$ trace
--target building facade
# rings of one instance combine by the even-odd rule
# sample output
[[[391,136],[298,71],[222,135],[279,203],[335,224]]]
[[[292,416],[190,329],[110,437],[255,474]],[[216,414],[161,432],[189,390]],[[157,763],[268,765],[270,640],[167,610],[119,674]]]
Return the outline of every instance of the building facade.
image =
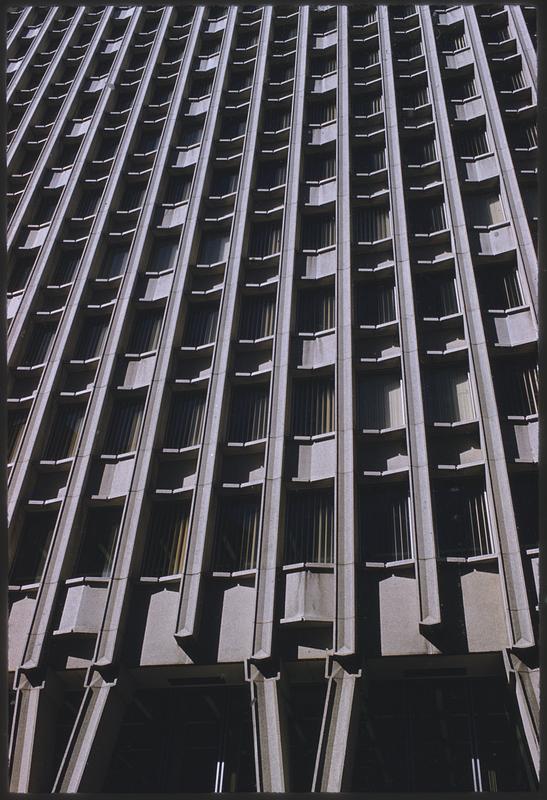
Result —
[[[8,271],[11,785],[16,792],[474,791],[535,790],[538,770],[537,276],[535,11],[531,6],[371,6],[367,5],[23,7],[8,11]]]

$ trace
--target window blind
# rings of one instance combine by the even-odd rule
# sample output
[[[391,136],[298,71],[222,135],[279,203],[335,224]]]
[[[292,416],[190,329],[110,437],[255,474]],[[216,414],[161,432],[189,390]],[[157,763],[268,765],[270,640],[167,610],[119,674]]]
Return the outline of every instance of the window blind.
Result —
[[[163,311],[159,310],[136,314],[133,327],[127,348],[127,353],[139,354],[155,350],[159,342]]]
[[[358,385],[358,415],[360,428],[366,430],[377,430],[402,427],[404,423],[401,382],[400,376],[387,373],[385,374],[361,376]]]
[[[202,346],[211,343],[215,340],[219,312],[218,305],[214,303],[198,303],[189,306],[188,310],[185,334],[183,340],[183,345],[193,347]]]
[[[462,367],[451,367],[447,368],[441,368],[431,374],[428,384],[428,395],[431,420],[435,422],[445,422],[450,423],[471,420],[475,418],[475,411],[467,369]]]
[[[173,395],[166,431],[164,445],[165,447],[178,449],[198,445],[201,439],[205,405],[205,392],[199,392],[177,393]]]
[[[101,508],[89,510],[87,516],[79,554],[74,568],[73,577],[87,576],[100,577],[110,577],[112,568],[114,551],[120,525],[122,513],[122,508]]]
[[[365,561],[391,562],[411,559],[413,555],[410,518],[410,502],[408,486],[392,488],[378,487],[363,489],[359,499],[359,535],[361,546],[361,557]]]
[[[115,278],[125,273],[129,255],[129,249],[126,245],[125,247],[109,247],[99,273],[99,277],[104,278]]]
[[[389,282],[367,283],[358,287],[357,294],[357,313],[359,324],[366,325],[378,325],[388,323],[397,319],[395,300],[395,287],[393,281]]]
[[[85,322],[77,342],[74,354],[74,358],[84,360],[96,357],[99,353],[106,337],[108,326],[108,319],[104,317],[92,317],[85,321]]]
[[[301,291],[298,296],[298,305],[297,318],[298,330],[302,333],[315,333],[334,328],[335,324],[335,301],[334,288],[329,286],[320,288],[315,290]]]
[[[230,572],[255,568],[256,563],[256,552],[258,535],[260,502],[259,497],[238,497],[236,502],[231,498],[225,497],[220,499],[217,517],[216,544],[214,559],[214,570]]]
[[[434,492],[437,533],[440,555],[444,557],[449,556],[460,556],[469,557],[493,553],[493,548],[483,480],[479,480],[435,487]]]
[[[318,217],[310,217],[302,219],[302,248],[305,250],[318,250],[335,245],[336,241],[336,222],[334,216],[322,216]]]
[[[425,317],[437,318],[454,314],[459,313],[459,306],[454,275],[450,274],[433,274],[429,275],[423,275],[417,283],[417,299],[421,314]]]
[[[74,455],[84,420],[86,405],[61,405],[58,411],[45,449],[44,458],[48,460],[58,460],[70,457]]]
[[[48,356],[56,329],[54,326],[49,325],[35,324],[32,328],[23,359],[21,363],[25,366],[32,366],[44,363]]]
[[[281,233],[282,235],[281,221],[274,223],[268,223],[256,225],[252,228],[249,250],[249,257],[258,258],[262,258],[279,253],[281,248]]]
[[[305,380],[295,381],[293,389],[293,420],[292,427],[293,435],[300,436],[312,436],[330,432],[334,430],[334,380],[328,376],[327,378],[313,378]]]
[[[530,364],[522,363],[514,363],[503,368],[499,375],[499,383],[503,393],[503,403],[506,414],[513,416],[524,416],[537,415],[539,410],[539,371],[537,363]]]
[[[242,304],[239,331],[239,339],[253,340],[273,335],[275,322],[276,300],[275,295],[270,294],[268,295],[254,295],[244,297]]]
[[[114,406],[109,431],[103,446],[103,452],[113,454],[132,452],[136,449],[144,407],[144,401],[141,397],[128,400],[120,400]]]
[[[247,442],[262,439],[266,436],[268,419],[269,395],[267,384],[256,387],[243,387],[235,390],[232,397],[230,421],[228,431],[228,441],[233,442]]]
[[[178,503],[156,503],[152,506],[147,537],[147,542],[140,574],[149,577],[158,577],[181,574],[184,568],[184,561],[187,547],[190,513],[190,502],[182,502]]]
[[[285,537],[285,564],[312,563],[332,563],[334,550],[334,501],[332,489],[318,491],[294,492],[288,492]]]
[[[386,207],[369,207],[367,208],[357,209],[354,213],[354,237],[358,243],[366,244],[389,238],[391,235],[390,218],[389,209]]]

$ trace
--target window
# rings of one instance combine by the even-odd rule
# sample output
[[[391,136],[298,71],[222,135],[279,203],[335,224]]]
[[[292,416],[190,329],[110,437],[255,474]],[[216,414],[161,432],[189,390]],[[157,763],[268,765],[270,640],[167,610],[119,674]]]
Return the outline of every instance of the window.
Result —
[[[214,569],[218,571],[229,572],[252,569],[255,567],[259,522],[260,498],[256,496],[238,496],[236,501],[230,497],[220,497],[217,517],[216,542],[214,560]]]
[[[461,28],[454,28],[441,35],[440,42],[439,41],[441,51],[451,53],[466,48],[468,45],[464,30],[462,24]]]
[[[331,329],[335,327],[335,301],[334,288],[331,286],[311,290],[301,291],[298,296],[298,308],[297,312],[298,330],[302,333],[315,333]]]
[[[136,450],[144,407],[144,401],[140,398],[117,400],[114,406],[111,418],[109,431],[103,446],[104,453],[118,454],[132,452]]]
[[[494,82],[497,89],[503,91],[516,91],[525,87],[526,83],[522,71],[508,72],[504,71],[496,74],[494,77]]]
[[[276,162],[269,161],[260,164],[257,176],[257,188],[270,189],[286,184],[287,163],[282,161]]]
[[[255,387],[247,386],[235,389],[232,396],[230,422],[228,432],[228,441],[241,443],[259,440],[265,438],[267,430],[269,401],[269,387],[265,385]]]
[[[213,78],[209,78],[205,79],[199,79],[195,80],[190,88],[189,93],[189,99],[199,99],[210,95],[212,90],[213,82]]]
[[[157,577],[181,574],[184,568],[184,561],[186,553],[190,514],[190,502],[182,502],[178,503],[155,503],[152,507],[147,538],[147,543],[140,575],[150,577]]]
[[[521,149],[532,149],[538,147],[538,142],[537,123],[526,124],[522,122],[517,125],[513,125],[509,130],[510,141],[513,147]]]
[[[48,197],[41,200],[36,211],[34,216],[29,220],[29,224],[38,225],[43,225],[49,223],[53,217],[57,204],[57,198]]]
[[[116,152],[118,144],[117,140],[113,138],[102,138],[98,147],[97,152],[94,158],[95,161],[106,161],[112,159]]]
[[[306,251],[315,251],[334,246],[336,242],[336,223],[334,215],[317,216],[303,217],[301,225],[302,249]]]
[[[157,238],[153,240],[149,256],[150,260],[150,271],[160,272],[172,269],[174,268],[178,247],[178,238]]]
[[[319,181],[328,180],[336,176],[336,157],[334,153],[331,153],[322,158],[317,157],[317,155],[307,158],[305,166],[305,178],[309,181]]]
[[[98,189],[91,189],[83,193],[74,214],[75,218],[83,218],[91,216],[96,213],[99,202],[102,195],[102,191]]]
[[[429,92],[427,86],[422,86],[418,88],[407,92],[403,95],[402,102],[402,109],[414,110],[430,103]]]
[[[203,127],[200,125],[196,125],[192,126],[185,126],[183,130],[180,133],[180,145],[184,147],[191,147],[201,142]]]
[[[454,142],[456,153],[459,157],[473,158],[490,153],[490,148],[488,138],[485,129],[476,129],[454,134]]]
[[[249,249],[249,258],[265,258],[279,253],[281,249],[281,242],[282,228],[280,222],[271,223],[257,224],[253,226],[251,233]]]
[[[461,79],[452,83],[447,86],[447,95],[449,99],[453,101],[466,100],[472,97],[476,97],[478,94],[475,77],[465,79]]]
[[[358,385],[358,411],[359,427],[363,430],[380,430],[390,428],[401,428],[404,424],[401,383],[401,379],[398,374],[382,373],[361,376]]]
[[[462,480],[457,483],[443,484],[439,483],[434,489],[436,525],[440,557],[455,556],[470,557],[493,553],[493,548],[483,480],[466,481]]]
[[[177,205],[188,200],[190,193],[192,182],[191,177],[186,175],[177,176],[170,177],[169,183],[167,185],[164,198],[164,203],[175,205]]]
[[[202,233],[197,262],[201,264],[212,264],[226,261],[228,257],[230,240],[230,236],[228,231],[222,233],[218,233],[211,231],[207,231]]]
[[[85,360],[97,357],[105,340],[108,327],[108,320],[104,317],[92,317],[85,321],[74,352],[74,359],[81,360]]]
[[[395,299],[395,287],[393,281],[378,282],[361,284],[358,288],[357,293],[357,316],[360,325],[379,325],[394,322],[397,318]]]
[[[424,274],[417,279],[417,290],[416,295],[420,312],[423,317],[436,319],[459,313],[459,307],[454,274]]]
[[[537,363],[523,360],[505,363],[498,370],[498,383],[504,411],[508,416],[516,416],[520,417],[537,416],[539,399],[539,373]]]
[[[242,117],[239,118],[231,117],[224,120],[221,125],[220,134],[220,139],[234,139],[244,135],[246,128],[246,118]]]
[[[14,293],[20,291],[25,288],[29,276],[35,263],[34,259],[26,257],[21,254],[10,255],[8,261],[11,265],[11,269],[8,280],[8,285],[7,289],[8,293]]]
[[[268,111],[265,113],[264,124],[264,132],[275,132],[280,131],[289,127],[291,123],[291,110],[291,108],[274,111]]]
[[[181,449],[198,445],[201,441],[205,404],[205,394],[201,392],[175,393],[172,398],[169,417],[166,430],[164,444],[165,448]]]
[[[445,208],[443,201],[435,201],[419,202],[417,201],[411,211],[411,222],[414,233],[422,235],[426,235],[440,231],[445,230],[447,227]]]
[[[327,100],[321,103],[309,103],[307,107],[307,120],[309,125],[321,125],[330,123],[336,120],[336,101],[334,100]]]
[[[310,75],[313,77],[320,78],[336,71],[337,67],[337,63],[335,55],[328,57],[320,57],[312,59],[310,66]]]
[[[211,343],[215,340],[218,318],[218,305],[213,303],[207,304],[195,304],[189,306],[188,311],[185,333],[183,340],[183,346],[196,347]]]
[[[126,269],[129,255],[129,249],[126,245],[122,247],[109,247],[104,260],[98,277],[109,279],[123,275]]]
[[[41,581],[57,517],[57,511],[27,513],[20,537],[14,561],[10,571],[9,580],[10,585],[21,585],[37,583]]]
[[[119,206],[119,210],[128,212],[142,207],[142,203],[144,199],[146,188],[146,183],[141,184],[129,184],[125,189],[121,198]]]
[[[276,300],[275,295],[269,294],[267,295],[253,295],[244,297],[242,303],[239,330],[239,338],[242,340],[255,340],[273,335],[274,330],[276,306]]]
[[[479,276],[479,288],[481,296],[481,303],[486,309],[499,310],[506,310],[524,305],[524,302],[517,269],[513,266],[509,266],[503,267],[501,266],[494,271],[485,273]]]
[[[49,354],[56,330],[56,328],[50,325],[39,324],[35,324],[32,329],[27,345],[24,356],[21,362],[21,366],[36,366],[45,363]]]
[[[52,285],[63,285],[72,282],[74,276],[80,264],[83,253],[83,250],[66,250],[61,252],[52,275]]]
[[[136,354],[145,353],[156,350],[158,344],[163,316],[163,311],[159,310],[140,313],[136,315],[132,331],[127,347],[127,353]]]
[[[121,521],[122,508],[97,508],[88,511],[80,550],[73,573],[73,577],[110,577],[113,564],[114,551]]]
[[[292,424],[292,431],[294,436],[314,436],[334,431],[334,380],[330,377],[324,378],[313,378],[295,381],[293,389]]]
[[[410,166],[419,166],[433,162],[438,160],[435,139],[431,138],[416,138],[410,140],[403,150],[406,162]]]
[[[365,68],[379,64],[379,50],[362,50],[358,52],[353,53],[353,66],[357,68]]]
[[[219,170],[214,173],[211,183],[210,196],[222,196],[234,193],[237,189],[239,174],[238,170]]]
[[[368,487],[362,490],[359,500],[359,534],[361,546],[362,560],[366,562],[388,562],[412,559],[412,548],[410,514],[410,502],[408,486],[395,487]]]
[[[58,410],[49,438],[44,455],[44,459],[55,461],[71,457],[74,455],[83,424],[86,407],[85,405],[61,405]]]
[[[160,132],[158,131],[142,132],[135,149],[135,154],[146,154],[157,150],[160,139]]]
[[[16,453],[22,438],[28,414],[28,411],[14,410],[9,410],[7,416],[7,421],[8,437],[7,441],[8,463],[12,462]]]
[[[505,215],[499,195],[494,193],[471,195],[466,202],[466,207],[467,217],[470,225],[475,226],[489,226],[505,222]]]
[[[380,241],[391,237],[390,214],[388,207],[368,207],[354,210],[354,236],[358,244],[369,244],[373,242]]]
[[[384,146],[377,148],[369,148],[360,150],[355,153],[354,162],[354,168],[356,173],[369,174],[386,168],[386,154]]]
[[[521,547],[526,548],[538,548],[539,532],[539,496],[538,473],[534,471],[510,476],[511,488],[517,528]]]
[[[287,498],[287,505],[285,535],[285,564],[318,563],[332,563],[334,550],[334,498],[332,489],[315,491],[289,492]]]
[[[466,367],[449,367],[440,368],[431,374],[427,386],[428,390],[427,395],[429,402],[430,419],[434,422],[454,423],[469,421],[475,419],[475,412],[468,372]]]
[[[355,116],[368,117],[383,111],[383,97],[381,92],[377,92],[375,93],[368,93],[364,95],[358,95],[354,97],[353,108]]]

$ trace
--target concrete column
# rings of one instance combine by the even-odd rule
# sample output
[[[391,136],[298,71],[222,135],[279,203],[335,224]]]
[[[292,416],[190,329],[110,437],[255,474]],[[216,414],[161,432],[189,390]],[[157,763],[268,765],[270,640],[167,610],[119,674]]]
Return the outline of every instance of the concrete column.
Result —
[[[133,688],[127,675],[121,676],[108,680],[97,672],[91,675],[73,730],[52,790],[54,792],[100,792],[117,739],[126,709],[132,697]]]
[[[509,683],[515,694],[518,709],[520,713],[520,718],[532,761],[537,777],[539,777],[540,751],[539,721],[540,713],[540,688],[539,684],[540,672],[538,665],[532,668],[519,659],[517,655],[508,651],[504,651],[504,662]]]
[[[62,687],[54,672],[20,674],[18,680],[14,721],[14,733],[10,748],[10,791],[19,793],[46,792],[51,790],[48,780],[49,764],[52,757],[55,740],[53,733],[56,718],[62,698]]]
[[[75,10],[74,16],[57,47],[57,51],[50,64],[47,68],[22,119],[17,132],[11,141],[7,151],[7,160],[10,161],[13,154],[21,144],[27,132],[30,123],[39,107],[44,103],[44,95],[49,87],[56,72],[65,54],[66,50],[74,36],[81,30],[82,18],[85,13],[85,7],[80,7]]]
[[[538,268],[536,252],[534,247],[526,214],[507,138],[503,119],[500,110],[477,20],[477,10],[470,6],[464,6],[464,13],[468,37],[474,53],[476,78],[482,87],[483,97],[495,144],[496,153],[500,166],[500,184],[504,188],[512,222],[529,286],[533,310],[537,316],[538,288]]]
[[[356,720],[358,709],[357,681],[361,676],[361,671],[350,671],[342,662],[334,661],[327,661],[328,682],[323,719],[312,787],[312,791],[323,792],[337,792],[350,791],[355,746]]]
[[[527,26],[521,6],[512,4],[505,7],[508,13],[519,42],[519,46],[525,63],[530,76],[534,92],[537,95],[537,79],[538,73],[536,49]]]
[[[277,299],[277,313],[273,351],[273,366],[270,389],[269,424],[265,458],[265,477],[263,495],[262,521],[258,552],[255,622],[253,641],[253,659],[267,659],[271,656],[275,622],[275,608],[278,564],[282,558],[283,536],[280,530],[285,436],[287,416],[287,394],[293,308],[293,285],[301,163],[301,149],[305,93],[309,7],[301,6],[299,13],[291,123],[282,236],[282,251],[280,260]]]
[[[436,558],[437,554],[433,516],[425,425],[424,405],[417,334],[406,217],[399,132],[397,122],[396,103],[388,10],[386,5],[377,9],[384,84],[384,97],[386,124],[386,139],[390,180],[391,216],[393,231],[396,287],[398,302],[402,373],[404,377],[406,429],[410,468],[410,486],[412,497],[414,537],[420,608],[420,626],[424,629],[441,624],[441,616]]]
[[[33,39],[23,59],[19,68],[13,77],[7,89],[6,98],[9,103],[26,68],[39,48],[59,10],[58,6],[54,6],[48,12],[37,35]],[[103,16],[109,17],[110,10],[106,9]],[[11,43],[12,40],[8,42],[8,48]]]
[[[214,525],[214,516],[211,512],[211,502],[218,461],[218,444],[224,412],[224,401],[227,389],[232,337],[228,335],[234,327],[248,206],[263,89],[265,78],[272,12],[272,7],[266,5],[263,9],[255,66],[254,76],[239,178],[239,188],[232,223],[230,249],[225,271],[224,286],[219,316],[218,329],[221,333],[215,347],[207,403],[206,422],[197,475],[184,577],[182,582],[176,634],[177,640],[195,636],[202,610],[199,600],[202,584],[202,574],[205,568],[213,545]]]
[[[285,793],[288,789],[288,763],[286,725],[283,699],[279,692],[280,680],[280,673],[273,674],[248,663],[247,667],[250,684],[257,784],[257,792]]]
[[[9,49],[18,38],[18,35],[23,25],[27,24],[33,7],[22,8],[16,23],[6,39],[6,52],[8,56],[10,56]]]
[[[351,236],[350,125],[349,86],[350,74],[348,32],[348,6],[340,6],[338,10],[337,87],[337,197],[336,207],[337,235],[336,308],[336,340],[337,354],[335,370],[336,404],[336,437],[337,459],[335,483],[335,535],[336,593],[334,639],[335,652],[342,655],[354,654],[356,646],[356,535],[354,469],[354,398],[352,322],[353,318],[351,261]]]
[[[510,646],[527,648],[534,645],[534,635],[529,608],[506,461],[488,352],[475,279],[474,270],[449,125],[444,109],[440,109],[435,115],[443,169],[448,213],[453,234],[460,289],[465,307],[466,333],[469,349],[469,363],[479,407],[478,414],[485,465],[485,475],[491,522],[498,539],[502,578],[501,583],[507,617]],[[420,12],[426,57],[431,78],[430,84],[433,104],[436,108],[444,102],[440,70],[435,50],[435,41],[429,8],[421,8]],[[505,168],[500,164],[502,173]]]

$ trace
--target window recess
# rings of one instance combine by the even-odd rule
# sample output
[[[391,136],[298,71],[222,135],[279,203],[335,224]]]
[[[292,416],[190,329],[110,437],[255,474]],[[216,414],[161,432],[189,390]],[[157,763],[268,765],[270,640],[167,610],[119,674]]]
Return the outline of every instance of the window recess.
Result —
[[[72,577],[95,577],[110,578],[112,569],[114,553],[122,516],[122,507],[114,508],[98,508],[88,510],[79,552],[77,560],[74,566]]]
[[[36,323],[33,327],[21,362],[21,366],[32,367],[43,365],[47,360],[53,341],[56,330],[55,326]]]
[[[213,570],[220,572],[235,572],[254,569],[256,565],[257,544],[260,516],[260,496],[244,496],[238,495],[237,498],[226,496],[219,498],[217,516]]]
[[[264,162],[259,165],[256,184],[257,189],[268,191],[277,187],[284,186],[286,182],[287,166],[287,162]]]
[[[139,436],[144,408],[144,399],[139,397],[127,399],[116,398],[113,407],[108,432],[103,445],[103,453],[118,455],[135,452]]]
[[[162,321],[163,317],[163,310],[155,310],[135,314],[135,319],[130,337],[127,346],[127,354],[142,355],[156,350],[159,341]]]
[[[204,231],[201,238],[197,259],[197,265],[210,265],[222,263],[226,261],[228,257],[230,241],[230,236],[229,231],[220,232]]]
[[[172,449],[179,450],[199,445],[201,441],[203,426],[206,399],[205,392],[186,392],[173,394],[164,440],[164,449]]]
[[[444,201],[421,201],[423,202],[416,201],[410,211],[411,225],[414,234],[420,236],[427,236],[447,229],[447,222]]]
[[[381,563],[390,563],[412,560],[413,554],[410,501],[408,485],[388,487],[374,485],[361,490],[359,498],[359,537],[361,549],[361,557],[364,562]]]
[[[108,280],[122,276],[125,272],[127,266],[129,255],[129,247],[127,246],[109,248],[105,258],[101,265],[99,273],[97,277],[101,279]]]
[[[399,374],[387,373],[360,375],[358,382],[357,400],[358,404],[357,411],[359,428],[363,431],[379,431],[404,427],[403,400],[401,378]]]
[[[236,193],[239,177],[239,170],[218,170],[214,172],[211,182],[210,195],[211,198],[222,197]]]
[[[428,376],[427,383],[427,392],[430,420],[435,424],[451,424],[476,420],[476,414],[468,371],[466,367],[457,367],[451,366],[437,369]]]
[[[438,319],[460,313],[455,277],[451,272],[446,274],[424,274],[417,279],[416,288],[417,305],[423,318],[432,319]]]
[[[285,564],[319,563],[332,563],[334,546],[334,498],[332,488],[316,491],[288,492],[285,531],[285,551],[284,560]]]
[[[336,242],[336,223],[334,215],[303,216],[301,222],[301,245],[303,251],[315,252],[335,246]]]
[[[457,155],[463,158],[476,158],[490,153],[491,149],[489,144],[489,140],[485,129],[478,128],[454,133],[454,143]]]
[[[7,415],[7,459],[8,463],[12,463],[21,441],[24,432],[24,428],[28,417],[28,411],[24,410],[8,410]]]
[[[74,405],[63,405],[58,409],[42,460],[57,461],[73,457],[75,453],[85,416],[86,405],[82,404]]]
[[[250,236],[249,253],[249,258],[263,259],[279,254],[281,249],[281,241],[282,231],[281,222],[273,222],[253,225]]]
[[[218,321],[219,308],[217,303],[196,303],[188,307],[186,326],[183,341],[183,346],[193,348],[213,343],[215,340]]]
[[[142,207],[147,185],[146,183],[138,184],[129,183],[125,189],[121,198],[118,209],[119,212],[129,213],[133,211],[140,210]]]
[[[96,358],[100,352],[105,339],[108,328],[108,319],[104,317],[92,317],[84,322],[83,327],[77,342],[72,360],[77,361],[85,361],[91,359]]]
[[[488,227],[501,224],[506,222],[506,217],[499,194],[495,193],[490,193],[486,194],[475,194],[468,197],[465,204],[468,223],[473,227]]]
[[[293,387],[292,418],[292,432],[295,437],[311,437],[332,432],[335,424],[334,415],[334,379],[330,377],[323,378],[311,378],[304,380],[295,380]]]
[[[438,545],[441,557],[471,557],[492,554],[494,551],[484,483],[484,479],[462,480],[457,483],[439,483],[434,488],[435,517]]]
[[[498,386],[502,409],[507,416],[520,418],[537,417],[539,401],[539,372],[537,363],[528,359],[519,361],[503,362],[497,370]]]
[[[42,577],[57,518],[57,511],[48,511],[46,512],[30,512],[26,515],[20,535],[15,557],[9,575],[9,585],[22,585],[39,583]]]
[[[323,102],[308,103],[307,110],[307,121],[309,125],[318,126],[331,123],[336,120],[336,101],[334,100],[326,100]]]
[[[322,157],[318,154],[307,158],[305,164],[305,177],[306,181],[315,183],[329,180],[336,177],[336,157],[334,153],[327,154]]]
[[[494,271],[488,271],[480,274],[478,283],[482,308],[489,310],[497,310],[504,311],[524,306],[524,301],[517,268],[513,265],[501,266]]]
[[[314,334],[325,331],[334,329],[335,325],[335,300],[334,287],[328,286],[313,290],[303,290],[298,294],[297,317],[297,321],[298,331],[302,334]]]
[[[395,286],[392,280],[384,282],[364,283],[358,287],[356,296],[357,318],[361,326],[372,327],[394,323],[397,319],[395,296]]]
[[[355,152],[354,157],[354,171],[356,175],[367,175],[386,169],[386,155],[385,146],[380,147],[360,149]]]
[[[387,206],[381,206],[377,207],[370,207],[355,209],[353,219],[353,225],[354,239],[357,244],[365,245],[385,240],[391,237],[390,211]]]
[[[267,295],[250,295],[243,298],[242,303],[238,336],[240,341],[253,341],[272,336],[274,332],[276,301],[275,295],[269,294]]]
[[[148,527],[146,548],[141,569],[141,576],[152,577],[158,577],[181,574],[184,568],[190,517],[190,502],[180,502],[178,503],[154,503],[151,509]]]
[[[149,254],[149,271],[160,272],[174,269],[175,265],[179,242],[178,238],[158,238],[153,239]]]
[[[269,400],[269,385],[247,386],[236,388],[232,393],[230,421],[229,422],[227,438],[230,443],[245,443],[264,439],[267,431]]]

